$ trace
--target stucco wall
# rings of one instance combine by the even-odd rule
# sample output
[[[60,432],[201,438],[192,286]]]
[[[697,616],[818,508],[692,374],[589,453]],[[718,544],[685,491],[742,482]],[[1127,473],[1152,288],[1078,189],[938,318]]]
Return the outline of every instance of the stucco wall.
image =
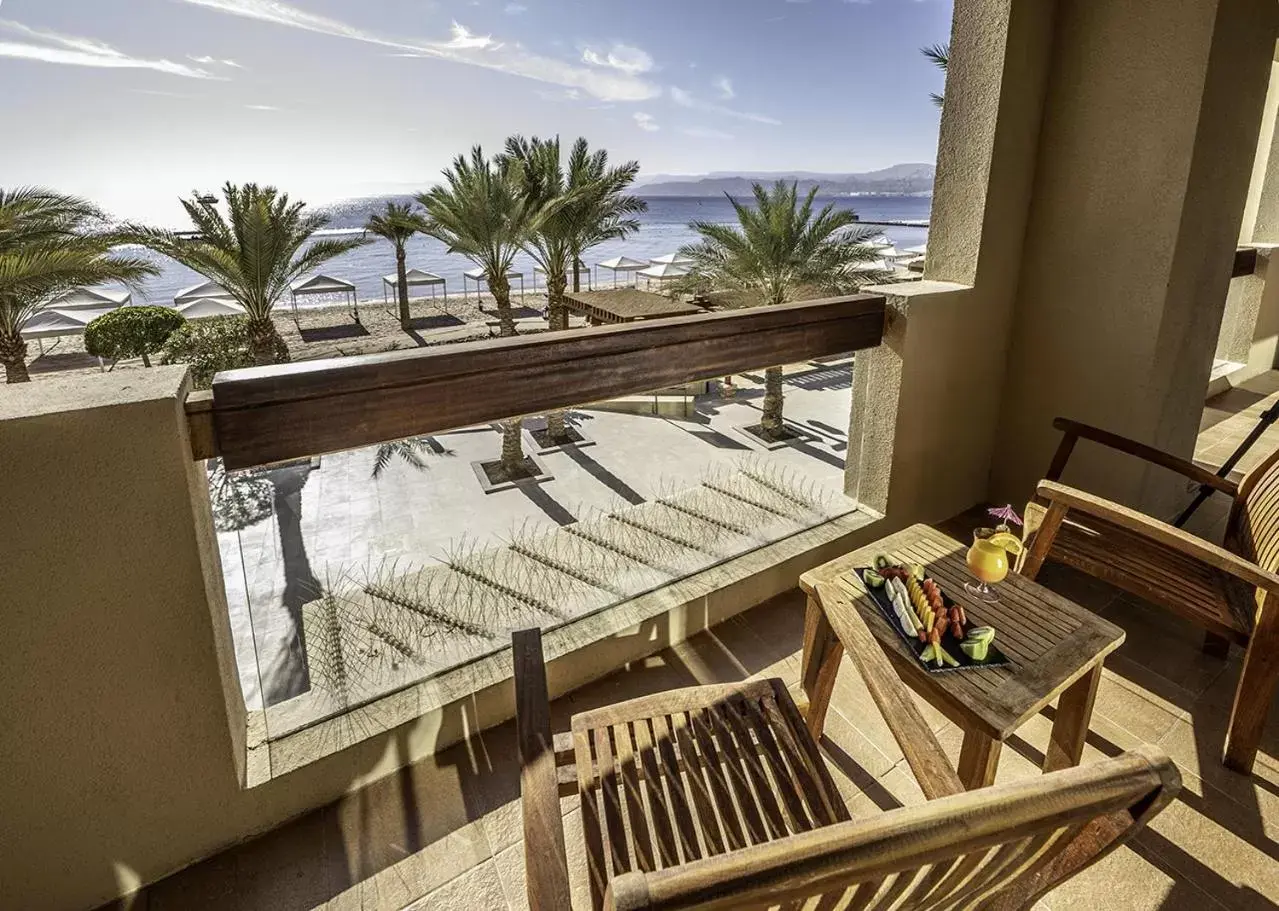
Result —
[[[1009,372],[990,490],[996,499],[1024,500],[1046,467],[1058,439],[1050,424],[1057,414],[1085,420],[1187,455],[1193,446],[1228,285],[1230,265],[1253,163],[1273,49],[1276,6],[1271,0],[1188,0],[1174,4],[1153,4],[1140,0],[1060,0],[1033,194],[1008,359]],[[1093,490],[1162,509],[1171,489],[1137,465],[1081,446],[1066,479]]]

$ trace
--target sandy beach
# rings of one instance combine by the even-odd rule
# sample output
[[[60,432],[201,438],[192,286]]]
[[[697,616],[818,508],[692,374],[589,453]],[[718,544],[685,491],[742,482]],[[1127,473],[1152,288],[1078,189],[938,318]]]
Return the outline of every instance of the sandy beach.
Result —
[[[470,294],[467,298],[457,295],[417,298],[411,300],[412,322],[408,331],[400,327],[396,302],[385,303],[380,298],[359,301],[360,323],[356,324],[347,305],[301,308],[295,313],[287,303],[277,306],[273,319],[294,361],[367,354],[483,339],[497,333],[488,323],[497,319],[493,296]],[[102,371],[97,359],[85,352],[83,335],[44,339],[44,354],[36,341],[29,342],[29,367],[33,380],[82,372],[96,373]],[[523,335],[547,330],[542,316],[546,303],[545,294],[530,292],[522,298],[514,295],[512,302],[518,330]],[[141,359],[123,359],[115,365],[114,370],[144,369]]]

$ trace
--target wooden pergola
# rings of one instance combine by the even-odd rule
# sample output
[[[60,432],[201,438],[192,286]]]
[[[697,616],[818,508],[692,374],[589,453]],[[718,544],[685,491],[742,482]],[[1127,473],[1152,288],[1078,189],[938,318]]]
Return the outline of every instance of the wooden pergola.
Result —
[[[605,325],[625,323],[649,319],[704,313],[701,307],[676,301],[663,295],[634,289],[619,289],[570,293],[565,296],[566,304],[572,312],[585,315],[591,325]]]

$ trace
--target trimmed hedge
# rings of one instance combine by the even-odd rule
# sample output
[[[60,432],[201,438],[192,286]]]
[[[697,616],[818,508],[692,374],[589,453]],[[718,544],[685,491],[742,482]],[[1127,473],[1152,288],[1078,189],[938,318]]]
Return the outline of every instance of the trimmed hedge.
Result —
[[[169,337],[162,351],[162,364],[187,363],[191,368],[195,388],[205,389],[210,386],[213,376],[220,371],[252,366],[254,362],[251,352],[247,318],[239,316],[227,316],[187,322]]]
[[[86,328],[84,338],[86,351],[91,355],[115,361],[125,358],[141,357],[147,367],[151,366],[149,356],[161,350],[171,335],[186,324],[185,318],[171,308],[156,306],[125,306],[108,312],[92,320]]]

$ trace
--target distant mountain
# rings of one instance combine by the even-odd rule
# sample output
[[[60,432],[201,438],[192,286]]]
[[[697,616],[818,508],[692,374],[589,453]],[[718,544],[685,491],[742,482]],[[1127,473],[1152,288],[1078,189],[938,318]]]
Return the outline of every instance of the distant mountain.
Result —
[[[750,194],[752,182],[782,179],[797,182],[800,193],[808,192],[814,185],[819,185],[823,196],[878,194],[905,195],[923,195],[931,192],[935,173],[935,165],[924,163],[896,164],[881,170],[864,173],[770,172],[715,172],[705,175],[655,175],[638,185],[635,192],[645,196],[711,197],[726,194],[737,196]]]

